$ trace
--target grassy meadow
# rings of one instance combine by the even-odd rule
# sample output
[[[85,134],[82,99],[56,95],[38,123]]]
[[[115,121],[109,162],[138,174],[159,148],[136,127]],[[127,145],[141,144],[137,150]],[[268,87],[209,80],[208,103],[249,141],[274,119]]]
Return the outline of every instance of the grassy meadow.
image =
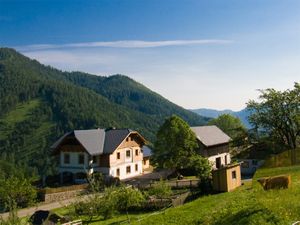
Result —
[[[100,217],[94,219],[91,224],[95,225],[131,224],[144,225],[159,224],[208,224],[215,225],[220,224],[224,225],[241,224],[245,225],[250,224],[291,224],[300,219],[300,166],[289,167],[265,168],[258,170],[252,181],[245,182],[241,187],[230,193],[223,193],[205,196],[181,206],[174,208],[170,208],[164,211],[156,212],[133,214],[129,214],[130,224],[127,215],[117,215],[111,219],[104,220]],[[259,177],[278,175],[280,174],[290,174],[292,178],[292,185],[290,189],[264,191],[256,180]],[[65,208],[56,211],[61,214],[68,214],[69,210]],[[82,217],[83,220],[87,219]]]
[[[25,103],[18,103],[14,110],[11,111],[1,118],[0,119],[0,125],[1,123],[3,128],[4,127],[6,128],[3,130],[1,130],[0,139],[2,139],[6,138],[9,133],[13,130],[16,124],[21,122],[24,121],[29,118],[31,112],[40,105],[40,100],[35,99]]]

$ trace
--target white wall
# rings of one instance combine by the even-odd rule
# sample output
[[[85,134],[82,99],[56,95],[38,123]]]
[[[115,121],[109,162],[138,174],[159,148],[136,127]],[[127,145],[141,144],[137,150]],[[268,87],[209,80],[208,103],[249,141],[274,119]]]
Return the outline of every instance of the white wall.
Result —
[[[209,161],[211,162],[213,170],[214,169],[216,169],[216,158],[220,157],[221,159],[221,166],[225,166],[225,156],[227,156],[227,164],[230,164],[231,160],[230,154],[228,153],[220,153],[222,154],[215,155],[208,158]]]
[[[137,161],[133,163],[132,162],[128,163],[121,164],[117,166],[111,167],[109,173],[111,176],[116,177],[117,177],[117,169],[120,169],[120,177],[119,175],[120,180],[125,179],[136,176],[141,175],[143,172],[143,168],[142,161]],[[131,172],[129,173],[126,172],[127,165],[131,167]],[[135,170],[135,165],[137,164],[138,166],[138,171]]]
[[[89,164],[88,160],[89,158],[88,154],[84,152],[62,152],[61,150],[60,155],[60,161],[59,172],[70,172],[74,173],[81,172],[88,172]],[[64,163],[64,156],[65,154],[69,154],[70,158],[70,163],[68,164]],[[82,154],[84,155],[84,164],[80,164],[78,163],[79,155]]]
[[[126,158],[126,151],[121,151],[121,154],[125,154],[123,157],[125,158],[125,162],[109,168],[105,167],[100,167],[91,160],[89,156],[86,152],[60,152],[60,162],[59,171],[60,173],[67,172],[77,173],[80,172],[87,173],[100,172],[104,174],[105,175],[109,175],[115,177],[117,177],[117,169],[120,169],[120,175],[119,177],[121,180],[140,175],[143,173],[143,162],[142,160],[136,161],[133,162],[133,158],[135,155],[135,148],[131,149],[129,148],[127,149],[132,151],[131,152],[130,157]],[[70,155],[70,163],[65,165],[64,160],[64,154],[67,154],[66,153]],[[84,154],[84,164],[80,164],[78,163],[79,157],[80,154]],[[126,172],[126,167],[128,166],[132,167],[131,168],[131,172],[129,173]],[[137,164],[138,166],[138,171],[135,170],[135,165]],[[89,169],[89,164],[90,162],[92,166],[93,167]]]

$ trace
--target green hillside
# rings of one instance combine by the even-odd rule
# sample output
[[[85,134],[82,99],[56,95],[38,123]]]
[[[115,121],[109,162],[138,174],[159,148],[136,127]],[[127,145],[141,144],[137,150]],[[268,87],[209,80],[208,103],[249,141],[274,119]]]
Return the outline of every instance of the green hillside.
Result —
[[[159,224],[170,225],[184,225],[188,224],[193,225],[257,225],[273,224],[282,225],[290,224],[299,220],[300,216],[299,197],[300,199],[300,166],[289,167],[267,168],[258,170],[252,182],[250,181],[245,182],[244,185],[232,192],[210,195],[201,197],[196,200],[178,207],[159,212],[140,214],[129,214],[130,224],[143,225],[155,225]],[[285,189],[264,191],[256,180],[261,177],[277,175],[280,174],[290,174],[292,178],[292,185],[290,189]],[[128,223],[127,215],[120,215],[108,220],[104,220],[100,217],[94,220],[93,225],[125,224]],[[65,208],[56,211],[66,215],[69,211]]]
[[[165,118],[173,114],[179,115],[192,125],[200,125],[206,123],[208,119],[190,112],[172,103],[138,83],[127,77],[123,76],[100,77],[78,72],[68,73],[41,64],[35,60],[30,59],[11,49],[5,48],[0,48],[0,149],[0,153],[14,155],[17,160],[32,162],[32,159],[38,158],[38,154],[47,150],[54,140],[66,132],[73,129],[84,129],[112,127],[128,127],[138,130],[150,141],[154,140],[156,131]]]
[[[195,224],[220,224],[224,225],[241,224],[291,224],[299,219],[300,211],[299,205],[300,191],[300,166],[289,167],[266,169],[259,170],[253,180],[253,184],[250,183],[246,184],[237,190],[230,193],[225,193],[214,195],[204,197],[180,207],[167,210],[165,213],[149,217],[137,224]],[[287,190],[278,190],[264,191],[260,185],[256,182],[256,178],[273,175],[277,175],[279,174],[291,174],[292,178],[292,187]]]
[[[161,119],[165,119],[165,115],[170,115],[175,112],[183,119],[192,123],[206,122],[206,120],[203,116],[201,121],[199,121],[199,116],[195,114],[188,111],[176,105],[139,83],[126,76],[120,75],[116,75],[108,77],[101,77],[78,72],[73,72],[71,73],[64,73],[66,79],[77,85],[88,88],[104,96],[113,102],[126,107],[126,108],[133,109],[148,115],[153,115]]]

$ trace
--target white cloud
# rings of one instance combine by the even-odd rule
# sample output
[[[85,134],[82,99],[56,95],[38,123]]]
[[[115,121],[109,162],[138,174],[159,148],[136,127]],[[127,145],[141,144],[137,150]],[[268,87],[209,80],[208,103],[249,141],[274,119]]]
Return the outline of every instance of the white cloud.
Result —
[[[128,75],[138,81],[170,100],[186,108],[198,108],[203,107],[221,109],[229,108],[235,110],[239,110],[244,107],[246,102],[250,99],[256,99],[258,94],[257,89],[262,89],[272,87],[276,89],[282,89],[291,88],[294,81],[298,80],[300,69],[298,52],[290,52],[278,55],[274,54],[273,58],[266,58],[261,56],[262,50],[254,47],[249,50],[239,44],[224,46],[212,46],[202,45],[191,48],[164,48],[154,49],[149,47],[129,48],[99,48],[85,47],[69,48],[46,49],[22,51],[22,53],[43,63],[67,71],[77,70],[100,75],[108,75],[120,73]],[[162,46],[172,46],[169,43],[159,44]],[[171,41],[172,45],[184,43]],[[157,48],[159,43],[155,42]],[[154,43],[150,42],[153,48]]]
[[[158,47],[179,46],[198,45],[221,44],[229,44],[233,42],[232,40],[214,39],[199,39],[197,40],[177,40],[155,41],[130,40],[113,41],[105,42],[85,42],[79,43],[57,44],[40,44],[21,46],[15,47],[19,50],[22,51],[45,50],[50,49],[73,48],[83,48],[100,47],[123,48],[153,48]]]

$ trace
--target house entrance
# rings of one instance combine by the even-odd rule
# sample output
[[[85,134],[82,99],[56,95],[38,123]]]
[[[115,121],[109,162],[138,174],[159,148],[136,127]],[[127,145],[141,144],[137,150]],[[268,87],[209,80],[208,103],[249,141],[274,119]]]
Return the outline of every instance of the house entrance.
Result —
[[[216,167],[217,169],[221,168],[221,157],[217,157],[216,160]]]

